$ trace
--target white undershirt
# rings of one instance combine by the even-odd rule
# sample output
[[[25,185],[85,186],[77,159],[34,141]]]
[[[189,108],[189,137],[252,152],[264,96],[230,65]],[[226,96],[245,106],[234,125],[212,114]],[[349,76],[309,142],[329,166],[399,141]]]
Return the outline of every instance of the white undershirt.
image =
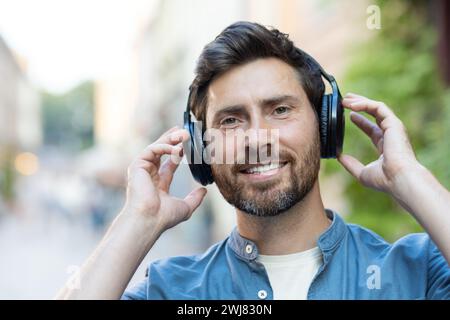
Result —
[[[275,300],[306,300],[308,291],[311,283],[314,277],[322,263],[322,254],[319,248],[316,247],[305,251],[297,253],[285,255],[259,255],[257,260],[263,264],[268,274],[270,283],[272,287]]]

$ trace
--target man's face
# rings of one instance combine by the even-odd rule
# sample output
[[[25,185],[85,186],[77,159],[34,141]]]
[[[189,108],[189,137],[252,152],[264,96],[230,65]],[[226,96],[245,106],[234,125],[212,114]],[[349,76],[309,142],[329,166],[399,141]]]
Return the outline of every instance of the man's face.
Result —
[[[235,155],[235,162],[223,164],[211,163],[212,172],[216,183],[221,193],[228,202],[242,211],[256,216],[273,216],[284,212],[303,199],[312,188],[317,178],[320,165],[320,142],[318,126],[315,114],[299,81],[298,74],[291,66],[276,58],[264,58],[234,68],[217,78],[210,84],[208,92],[208,105],[206,117],[206,127],[218,130],[222,135],[224,143],[223,153]],[[266,166],[270,160],[249,164],[249,153],[261,151],[264,147],[266,153],[276,158],[270,167]],[[273,141],[261,139],[267,133],[277,133],[279,145],[275,146]],[[252,139],[236,139],[236,133],[240,131],[251,132]]]

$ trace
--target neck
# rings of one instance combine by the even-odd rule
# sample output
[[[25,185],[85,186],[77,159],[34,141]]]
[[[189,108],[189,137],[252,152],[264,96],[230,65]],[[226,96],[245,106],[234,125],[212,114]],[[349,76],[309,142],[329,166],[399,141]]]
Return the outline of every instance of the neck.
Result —
[[[281,255],[294,253],[304,251],[317,246],[317,241],[320,236],[329,226],[330,222],[327,216],[321,199],[318,181],[316,180],[314,186],[304,199],[285,212],[279,215],[271,217],[259,217],[250,215],[237,209],[237,227],[241,236],[254,242],[257,246],[260,254],[269,255]]]

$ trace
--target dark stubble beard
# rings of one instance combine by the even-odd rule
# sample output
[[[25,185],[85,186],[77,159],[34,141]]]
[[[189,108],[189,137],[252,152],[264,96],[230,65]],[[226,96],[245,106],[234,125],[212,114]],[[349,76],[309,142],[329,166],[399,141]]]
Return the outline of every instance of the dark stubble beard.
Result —
[[[261,217],[270,217],[278,215],[286,211],[304,199],[309,193],[317,180],[320,167],[320,137],[317,135],[306,148],[305,152],[299,157],[291,152],[285,151],[280,149],[280,160],[289,161],[289,170],[288,174],[284,173],[281,179],[277,178],[267,182],[251,184],[238,175],[238,165],[211,165],[214,178],[219,190],[229,204],[248,214]]]

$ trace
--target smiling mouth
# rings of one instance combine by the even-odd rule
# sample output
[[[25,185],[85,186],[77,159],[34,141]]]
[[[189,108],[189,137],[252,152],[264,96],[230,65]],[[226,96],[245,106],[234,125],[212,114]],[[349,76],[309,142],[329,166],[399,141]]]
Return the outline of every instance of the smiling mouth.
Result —
[[[248,175],[261,175],[263,176],[272,175],[276,173],[288,163],[289,162],[276,162],[278,163],[259,164],[251,166],[249,166],[246,168],[239,171],[240,173]]]

